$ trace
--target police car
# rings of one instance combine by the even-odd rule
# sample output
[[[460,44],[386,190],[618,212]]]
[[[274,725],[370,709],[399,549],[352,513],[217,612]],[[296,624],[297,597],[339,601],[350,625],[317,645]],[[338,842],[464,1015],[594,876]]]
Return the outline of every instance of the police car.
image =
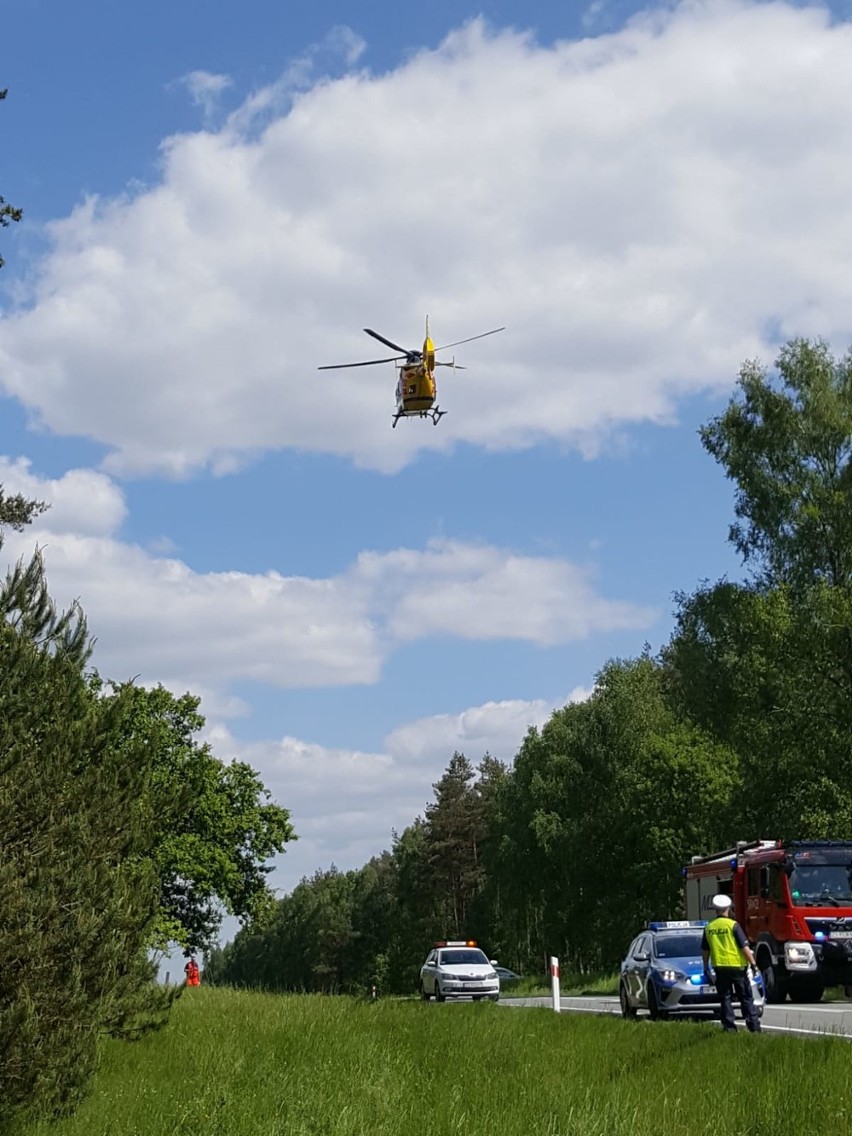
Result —
[[[692,1013],[718,1010],[720,1001],[715,987],[706,975],[701,950],[702,934],[707,921],[700,920],[652,922],[634,939],[620,968],[619,995],[623,1018],[635,1018],[640,1009],[647,1010],[652,1019],[659,1020],[677,1013]],[[765,994],[762,978],[749,975],[757,1013],[762,1016],[765,1002]]]
[[[420,992],[422,1000],[428,1000],[433,996],[438,1003],[450,998],[471,997],[475,1000],[486,998],[496,1002],[500,993],[500,980],[495,970],[496,960],[490,960],[473,940],[437,942],[420,970]]]

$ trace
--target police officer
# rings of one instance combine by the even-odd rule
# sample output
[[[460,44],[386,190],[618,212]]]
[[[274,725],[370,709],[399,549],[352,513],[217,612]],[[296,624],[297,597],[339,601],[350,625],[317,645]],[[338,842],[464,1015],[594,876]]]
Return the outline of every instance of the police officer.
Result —
[[[712,903],[717,916],[706,925],[702,939],[702,956],[707,970],[711,959],[715,975],[715,984],[720,998],[722,1025],[724,1032],[736,1032],[733,1002],[733,995],[736,994],[743,1017],[750,1032],[760,1032],[761,1026],[754,1002],[748,970],[749,965],[755,974],[757,970],[755,959],[744,932],[738,923],[730,917],[732,901],[731,896],[720,894],[713,897]]]

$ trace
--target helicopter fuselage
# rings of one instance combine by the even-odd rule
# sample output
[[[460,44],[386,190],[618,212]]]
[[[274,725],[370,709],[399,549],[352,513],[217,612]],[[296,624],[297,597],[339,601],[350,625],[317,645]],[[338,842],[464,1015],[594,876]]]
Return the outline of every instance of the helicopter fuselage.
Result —
[[[428,320],[427,322],[427,335],[421,352],[409,354],[406,362],[399,365],[399,374],[396,392],[397,407],[393,423],[394,427],[401,417],[430,417],[436,426],[445,412],[439,410],[435,403],[437,393],[435,377],[435,347],[428,333]]]
[[[441,410],[435,403],[436,393],[436,384],[433,372],[421,362],[403,364],[400,368],[396,391],[396,409],[392,424],[394,428],[401,417],[431,418],[433,424],[437,425],[440,419],[446,412]]]
[[[431,409],[436,397],[436,386],[434,374],[421,362],[414,364],[405,364],[400,366],[396,393],[397,411],[403,415],[418,415]]]

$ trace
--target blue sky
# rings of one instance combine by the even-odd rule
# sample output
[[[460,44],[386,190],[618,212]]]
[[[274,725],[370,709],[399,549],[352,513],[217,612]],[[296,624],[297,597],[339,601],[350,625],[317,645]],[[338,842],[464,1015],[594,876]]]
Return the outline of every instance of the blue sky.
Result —
[[[238,13],[215,0],[141,6],[1,0],[0,84],[10,91],[0,110],[0,193],[25,209],[25,222],[0,234],[0,482],[53,503],[34,529],[6,543],[11,558],[42,544],[53,589],[64,602],[79,595],[98,641],[95,660],[103,674],[200,693],[216,753],[250,760],[292,815],[301,838],[276,865],[275,885],[286,890],[319,866],[358,867],[421,811],[454,749],[511,759],[527,727],[588,690],[606,659],[660,646],[670,633],[673,592],[741,569],[726,542],[733,492],[698,441],[697,427],[724,406],[745,358],[772,359],[788,336],[822,336],[845,351],[852,321],[852,147],[849,8],[705,1],[661,6],[502,4],[245,4]],[[391,422],[393,367],[318,373],[317,365],[376,356],[363,326],[417,346],[427,312],[439,344],[506,324],[503,334],[455,349],[464,372],[439,372],[442,423]]]

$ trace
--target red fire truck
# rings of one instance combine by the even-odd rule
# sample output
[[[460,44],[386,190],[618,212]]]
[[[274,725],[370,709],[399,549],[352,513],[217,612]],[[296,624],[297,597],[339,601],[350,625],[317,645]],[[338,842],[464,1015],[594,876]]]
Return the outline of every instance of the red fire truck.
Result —
[[[783,1002],[788,995],[793,1002],[819,1001],[827,985],[852,986],[852,841],[785,841],[756,840],[707,856],[696,856],[684,870],[686,915],[688,919],[712,918],[712,896],[721,893],[732,896],[734,914],[749,939],[763,976],[768,1002]]]

